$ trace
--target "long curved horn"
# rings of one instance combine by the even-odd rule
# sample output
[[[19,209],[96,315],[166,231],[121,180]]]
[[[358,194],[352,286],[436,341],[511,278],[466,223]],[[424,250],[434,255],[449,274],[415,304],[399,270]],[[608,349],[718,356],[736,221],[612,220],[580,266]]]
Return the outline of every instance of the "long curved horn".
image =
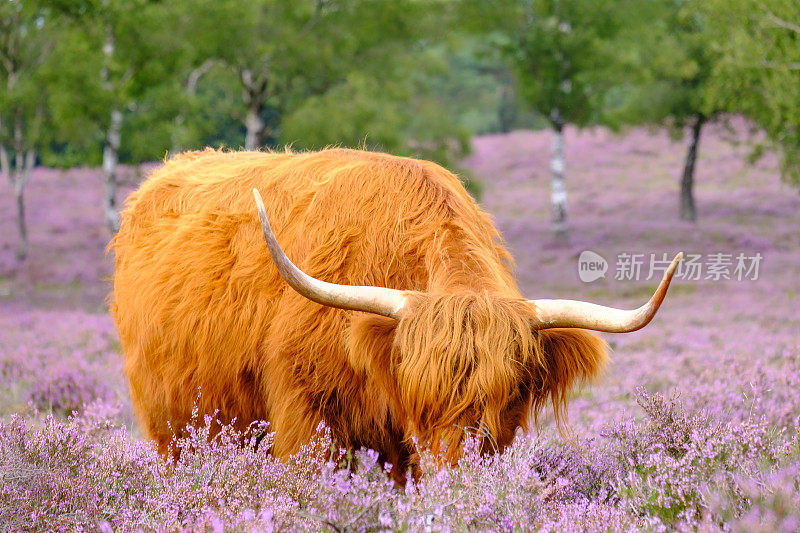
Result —
[[[282,278],[296,291],[308,299],[327,306],[350,310],[369,312],[397,319],[402,316],[407,302],[407,294],[403,291],[381,287],[340,285],[319,280],[308,275],[291,262],[277,242],[268,220],[261,196],[257,188],[253,190],[265,240],[273,261]]]
[[[663,278],[651,299],[644,305],[634,310],[622,310],[580,301],[568,300],[528,300],[535,308],[537,317],[533,325],[534,329],[563,328],[581,328],[599,331],[618,333],[632,332],[642,328],[648,324],[655,315],[665,296],[675,271],[683,256],[682,252],[677,254],[664,274]]]

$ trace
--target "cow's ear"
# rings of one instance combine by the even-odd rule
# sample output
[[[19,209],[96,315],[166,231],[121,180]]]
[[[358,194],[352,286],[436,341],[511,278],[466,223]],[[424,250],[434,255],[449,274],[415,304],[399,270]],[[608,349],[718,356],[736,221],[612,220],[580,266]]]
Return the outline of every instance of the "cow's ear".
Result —
[[[348,357],[352,366],[357,371],[366,373],[392,398],[396,397],[396,380],[393,374],[393,344],[398,320],[368,313],[354,313],[352,322]]]
[[[604,370],[608,362],[608,346],[604,340],[592,332],[580,329],[569,329],[556,328],[536,331],[534,335],[538,338],[538,353],[536,358],[530,362],[531,374],[534,379],[534,388],[533,407],[534,419],[547,400],[551,401],[559,430],[566,431],[566,406],[573,387],[584,382],[595,380]]]

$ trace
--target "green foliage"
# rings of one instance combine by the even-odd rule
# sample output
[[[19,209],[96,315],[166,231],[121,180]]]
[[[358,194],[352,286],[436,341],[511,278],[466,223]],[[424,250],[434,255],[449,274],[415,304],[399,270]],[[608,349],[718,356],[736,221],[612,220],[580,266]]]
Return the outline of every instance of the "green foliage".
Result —
[[[49,91],[45,83],[46,73],[57,36],[52,14],[46,3],[21,1],[0,3],[0,143],[7,152],[12,165],[17,152],[40,149],[45,142],[47,113],[46,99]]]
[[[175,3],[152,0],[49,0],[4,2],[0,7],[0,49],[14,37],[10,24],[15,12],[28,22],[16,79],[9,85],[7,61],[0,66],[0,138],[10,139],[12,109],[20,109],[26,133],[46,165],[99,164],[112,108],[124,112],[120,157],[125,162],[160,159],[169,151],[222,145],[237,148],[244,146],[246,124],[260,121],[257,147],[288,143],[301,149],[331,145],[360,146],[431,158],[450,164],[468,149],[469,135],[556,123],[625,125],[646,123],[667,124],[679,135],[694,117],[744,112],[767,132],[767,142],[753,153],[777,144],[782,150],[785,176],[800,179],[800,109],[795,98],[800,81],[800,8],[790,0],[747,0],[733,4],[719,0],[504,0],[450,3],[409,0],[191,0]]]
[[[200,46],[187,51],[184,73],[191,73],[210,58],[216,65],[200,79],[195,93],[186,99],[188,112],[181,113],[183,146],[205,143],[243,146],[242,130],[248,125],[248,144],[258,146],[288,143],[297,148],[318,148],[328,145],[360,146],[432,157],[442,161],[464,152],[469,132],[459,124],[446,96],[432,83],[446,73],[446,59],[431,46],[441,38],[436,24],[437,2],[341,1],[319,2],[293,2],[262,0],[256,2],[195,0],[187,16],[195,32],[202,35]],[[218,124],[225,134],[216,136],[203,124]],[[231,117],[241,125],[237,129],[227,117]],[[214,110],[225,109],[225,117]]]
[[[286,118],[281,139],[297,148],[319,148],[332,144],[354,147],[360,146],[403,154],[430,158],[446,163],[452,154],[462,155],[468,150],[469,132],[455,125],[448,102],[430,89],[429,69],[443,68],[429,54],[419,53],[396,62],[391,77],[378,78],[367,72],[354,71],[341,83],[322,95],[310,97]]]
[[[709,31],[710,46],[720,55],[720,60],[710,73],[716,90],[708,96],[733,112],[744,113],[766,132],[768,142],[782,151],[782,168],[785,179],[800,185],[800,107],[797,96],[800,85],[800,6],[794,0],[749,0],[733,3],[711,0],[702,4],[702,12],[714,22]],[[757,147],[757,154],[763,152],[763,147]]]
[[[60,11],[69,22],[67,39],[57,52],[60,68],[53,72],[53,83],[80,90],[59,92],[50,102],[59,123],[47,164],[73,164],[79,154],[98,164],[111,109],[122,109],[124,114],[120,160],[130,162],[162,158],[166,152],[212,145],[239,148],[245,144],[245,126],[256,123],[254,147],[288,142],[299,148],[316,148],[331,144],[369,147],[436,158],[444,162],[466,152],[469,129],[458,121],[465,102],[456,110],[448,93],[454,81],[447,76],[449,56],[433,44],[443,39],[439,2],[379,1],[192,0],[175,5],[139,0],[132,3],[85,0],[79,3],[62,3]],[[473,94],[493,87],[478,84]],[[114,53],[102,52],[111,40]]]
[[[521,109],[511,89],[511,74],[495,49],[470,36],[455,36],[445,42],[423,48],[399,50],[387,70],[385,62],[350,72],[343,81],[324,94],[311,96],[285,117],[280,140],[298,148],[319,148],[329,144],[358,146],[429,158],[452,165],[455,158],[467,152],[469,136],[475,133],[487,133],[515,127],[542,125]]]
[[[48,103],[54,116],[56,142],[46,160],[47,164],[67,166],[72,165],[78,153],[88,164],[97,164],[109,125],[111,110],[118,109],[125,115],[124,124],[134,115],[141,119],[139,104],[155,94],[164,99],[164,85],[172,82],[181,54],[180,35],[174,31],[174,8],[165,3],[149,0],[81,0],[73,2],[56,2],[65,31],[54,53],[54,67],[50,73],[50,84],[67,90],[54,91]],[[153,141],[162,139],[163,115],[156,113],[144,121],[151,132],[150,146],[158,146],[163,157],[163,145],[156,145]],[[133,161],[152,158],[153,152],[127,143],[123,146]],[[141,111],[152,111],[147,105]]]
[[[603,94],[613,83],[610,66],[614,64],[615,51],[611,44],[622,23],[620,3],[608,0],[545,0],[541,1],[503,1],[505,16],[492,22],[495,26],[490,34],[491,39],[502,49],[516,76],[520,95],[531,107],[557,127],[572,123],[580,126],[595,122],[600,118],[598,113]]]
[[[800,111],[796,96],[800,78],[800,6],[791,0],[748,0],[733,3],[722,0],[659,0],[635,2],[637,23],[628,24],[619,34],[618,65],[621,82],[606,95],[604,105],[605,122],[615,126],[630,124],[667,124],[676,137],[682,136],[686,125],[698,117],[713,118],[725,114],[745,114],[766,132],[768,143],[782,150],[782,167],[785,177],[795,182],[800,181]],[[765,145],[757,142],[753,150],[753,160],[765,152]]]
[[[539,115],[526,108],[525,102],[521,99],[516,88],[514,73],[509,66],[501,50],[491,42],[487,42],[480,36],[465,34],[449,38],[447,45],[437,51],[445,65],[444,71],[429,79],[429,83],[435,93],[447,106],[450,113],[459,126],[475,134],[502,132],[525,128],[540,129],[546,125]]]
[[[720,58],[719,53],[709,43],[709,26],[714,22],[698,10],[700,3],[695,0],[637,0],[633,5],[631,24],[627,24],[618,35],[616,47],[619,51],[617,66],[621,81],[606,96],[604,107],[605,122],[616,127],[632,124],[656,124],[670,126],[674,137],[682,137],[685,126],[694,122],[698,116],[710,118],[726,110],[711,96],[715,89],[710,75]]]

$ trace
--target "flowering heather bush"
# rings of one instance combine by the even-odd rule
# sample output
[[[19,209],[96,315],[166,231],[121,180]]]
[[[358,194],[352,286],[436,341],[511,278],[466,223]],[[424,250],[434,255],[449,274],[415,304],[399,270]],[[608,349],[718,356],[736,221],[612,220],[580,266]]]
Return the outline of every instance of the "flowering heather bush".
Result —
[[[632,512],[637,512],[671,525],[679,523],[695,528],[708,513],[706,498],[709,492],[726,495],[730,506],[741,512],[749,506],[740,481],[757,476],[761,465],[775,465],[780,457],[779,446],[768,437],[765,426],[750,423],[732,424],[711,417],[706,413],[687,414],[676,398],[666,399],[658,394],[651,396],[640,390],[636,398],[648,418],[643,425],[629,421],[618,423],[607,430],[605,435],[610,438],[613,461],[618,467],[611,485],[625,507]]]
[[[0,413],[26,410],[28,402],[43,410],[51,409],[65,416],[88,402],[97,399],[126,401],[127,391],[121,379],[121,362],[117,349],[116,334],[109,316],[74,310],[70,311],[31,309],[16,303],[2,307],[0,314],[0,395]]]
[[[568,245],[554,246],[549,233],[549,133],[519,132],[478,138],[466,164],[484,183],[483,201],[516,255],[519,284],[528,297],[578,298],[621,307],[640,305],[656,281],[620,281],[611,276],[586,284],[577,277],[577,255],[588,248],[610,259],[619,253],[760,253],[764,257],[758,281],[676,280],[657,318],[645,330],[626,335],[604,335],[613,348],[612,363],[601,381],[577,392],[570,403],[571,437],[563,439],[546,415],[540,433],[521,434],[503,454],[479,456],[477,436],[465,443],[465,454],[457,466],[442,466],[422,451],[423,477],[397,489],[370,450],[339,451],[323,426],[315,440],[285,464],[269,456],[269,426],[254,426],[244,435],[225,427],[212,441],[207,438],[216,420],[200,419],[174,443],[182,451],[177,461],[164,461],[139,434],[133,421],[115,331],[103,303],[113,262],[103,254],[106,243],[99,171],[80,169],[64,172],[36,168],[28,189],[31,243],[29,260],[22,265],[14,260],[14,212],[10,195],[0,195],[0,530],[194,530],[217,531],[515,530],[570,531],[797,531],[800,527],[800,320],[797,310],[800,296],[800,195],[780,182],[775,159],[766,156],[755,167],[745,165],[744,126],[735,122],[733,134],[713,125],[704,137],[697,169],[698,224],[677,221],[677,187],[685,147],[663,133],[636,129],[620,137],[602,129],[565,132],[571,239]]]
[[[183,451],[176,461],[163,461],[149,444],[131,437],[118,423],[114,409],[103,403],[91,404],[82,415],[64,420],[49,415],[36,424],[16,414],[0,426],[0,521],[14,528],[31,527],[42,530],[108,528],[115,529],[306,530],[316,528],[363,531],[381,529],[419,530],[510,529],[535,528],[554,531],[595,529],[608,530],[713,527],[724,519],[743,526],[766,521],[784,531],[798,520],[797,451],[766,438],[762,427],[716,427],[702,414],[687,414],[676,401],[642,394],[639,401],[649,417],[641,424],[628,421],[613,426],[595,442],[547,444],[533,436],[522,436],[503,454],[480,456],[478,439],[469,439],[459,465],[439,467],[433,457],[423,453],[424,477],[402,489],[395,487],[371,450],[338,451],[327,430],[321,426],[317,438],[284,464],[266,453],[272,438],[263,424],[243,434],[226,426],[211,440],[208,435],[217,423],[211,416],[197,422],[174,444]]]
[[[109,388],[89,369],[84,361],[79,359],[75,362],[60,362],[46,369],[44,375],[40,375],[32,385],[29,391],[29,400],[37,407],[43,409],[51,409],[62,414],[66,414],[82,409],[84,405],[96,399],[109,400],[111,395]]]
[[[726,501],[717,512],[723,519],[728,518],[733,530],[753,532],[794,531],[800,530],[800,464],[800,458],[796,455],[791,462],[773,471],[768,471],[756,477],[739,480],[743,493],[751,505],[740,514],[735,506]]]

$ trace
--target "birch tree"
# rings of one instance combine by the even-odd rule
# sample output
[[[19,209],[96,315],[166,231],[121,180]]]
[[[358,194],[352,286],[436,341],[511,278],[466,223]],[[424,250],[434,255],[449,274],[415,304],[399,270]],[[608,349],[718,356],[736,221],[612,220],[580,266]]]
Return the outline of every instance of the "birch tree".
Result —
[[[37,153],[44,144],[43,125],[45,119],[47,87],[43,77],[43,71],[53,45],[50,15],[37,1],[0,2],[0,172],[6,176],[15,199],[19,237],[16,255],[21,261],[26,258],[28,251],[28,236],[25,209],[24,192],[37,158]]]
[[[553,137],[550,167],[551,175],[551,226],[555,239],[566,242],[568,235],[566,169],[564,154],[564,129],[567,124],[583,126],[597,119],[602,93],[609,81],[605,75],[612,58],[608,43],[618,30],[621,18],[614,11],[614,2],[600,0],[526,0],[512,3],[510,13],[504,28],[501,43],[516,73],[520,95],[536,111],[548,120]]]
[[[116,232],[119,226],[119,216],[117,204],[118,168],[125,124],[147,92],[171,78],[171,67],[179,46],[170,27],[169,5],[149,0],[79,0],[60,4],[61,11],[72,21],[70,37],[62,43],[58,52],[62,60],[74,62],[62,75],[65,83],[84,88],[82,92],[75,91],[58,100],[57,110],[62,132],[67,132],[67,142],[73,134],[77,136],[86,134],[75,129],[94,128],[98,133],[101,144],[104,193],[102,208],[110,231]]]

